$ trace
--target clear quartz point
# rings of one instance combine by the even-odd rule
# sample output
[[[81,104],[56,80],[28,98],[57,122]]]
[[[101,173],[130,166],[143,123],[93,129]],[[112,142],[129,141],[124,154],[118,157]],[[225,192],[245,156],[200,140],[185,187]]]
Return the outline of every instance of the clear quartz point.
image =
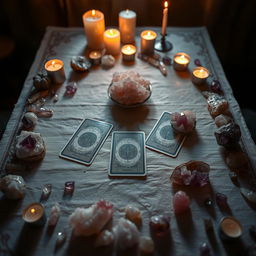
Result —
[[[42,193],[41,197],[43,200],[47,200],[49,197],[51,193],[52,189],[52,184],[45,184],[42,189]]]
[[[63,232],[59,232],[57,233],[56,246],[59,247],[63,245],[67,237],[67,236],[65,231],[61,231]]]

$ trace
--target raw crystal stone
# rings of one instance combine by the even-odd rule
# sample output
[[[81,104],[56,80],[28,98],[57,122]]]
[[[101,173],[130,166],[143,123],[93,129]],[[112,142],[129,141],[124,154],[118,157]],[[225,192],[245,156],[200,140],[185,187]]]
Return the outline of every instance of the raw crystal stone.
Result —
[[[77,90],[77,86],[76,82],[71,82],[73,83],[68,83],[66,86],[66,90],[64,95],[68,97],[71,97],[75,95],[73,94],[75,94]]]
[[[232,118],[226,115],[221,114],[217,116],[216,116],[214,120],[217,127],[220,127],[229,123],[232,121]]]
[[[241,194],[251,203],[255,205],[256,205],[256,191],[251,190],[243,187],[241,187],[240,190]]]
[[[49,197],[51,193],[52,189],[52,184],[45,184],[42,189],[41,200],[47,200]]]
[[[158,237],[162,237],[166,235],[170,232],[169,227],[170,229],[170,223],[169,225],[170,220],[171,219],[167,217],[162,215],[155,215],[150,218],[150,228],[152,233]]]
[[[163,63],[168,66],[170,66],[172,63],[172,59],[170,57],[166,56],[165,55],[162,59]]]
[[[220,94],[222,93],[222,90],[220,82],[217,80],[213,80],[210,85],[210,88],[212,92]]]
[[[162,61],[159,61],[158,66],[159,69],[164,76],[167,76],[168,72],[167,74],[167,69],[165,65]]]
[[[20,145],[28,149],[34,149],[36,145],[36,139],[34,138],[30,135],[28,136],[23,140],[20,142]]]
[[[128,219],[138,226],[140,226],[142,220],[141,219],[141,211],[136,207],[129,205],[125,208],[125,215],[127,219]]]
[[[210,111],[211,116],[215,118],[217,116],[224,113],[228,110],[228,105],[229,107],[227,100],[223,97],[215,93],[208,94],[204,93],[204,96],[208,95],[207,99],[208,109],[209,113]]]
[[[211,250],[207,243],[205,243],[205,242],[201,244],[200,249],[200,256],[210,256],[211,254]]]
[[[236,146],[240,139],[241,135],[240,126],[235,123],[232,122],[217,129],[216,133],[215,131],[215,136],[218,144],[225,147],[229,148],[235,146]]]
[[[230,151],[226,157],[226,162],[228,166],[232,169],[239,169],[245,167],[247,167],[249,163],[249,160],[247,154],[241,151]]]
[[[29,104],[31,104],[41,99],[42,98],[43,98],[47,97],[49,92],[48,90],[43,90],[45,91],[40,91],[30,96],[27,100]]]
[[[75,186],[75,182],[73,181],[67,181],[69,182],[65,182],[65,186],[64,191],[65,194],[73,194]]]
[[[140,240],[139,245],[140,251],[142,254],[143,255],[152,255],[154,251],[154,243],[152,239],[150,237],[146,236],[142,236],[141,238],[140,236]]]
[[[67,237],[66,232],[62,231],[64,232],[59,232],[57,233],[56,246],[57,248],[62,246],[64,243]]]
[[[187,110],[184,111],[180,113],[176,112],[171,114],[171,123],[174,129],[179,132],[186,133],[193,131],[196,125],[196,116],[194,112]]]
[[[251,225],[249,228],[249,232],[251,237],[256,241],[256,226],[255,225]]]
[[[108,246],[114,242],[114,235],[111,231],[107,230],[103,230],[97,237],[94,244],[95,247]]]
[[[104,55],[101,60],[101,64],[103,67],[104,68],[110,68],[114,66],[115,64],[115,58],[111,55]]]
[[[54,94],[53,98],[53,102],[56,103],[59,99],[59,98],[58,94]]]
[[[181,214],[185,212],[189,209],[190,204],[190,200],[186,193],[182,191],[178,191],[174,194],[173,199],[173,206],[175,214]]]
[[[56,226],[57,223],[60,216],[60,215],[61,212],[60,207],[58,203],[55,203],[53,207],[51,209],[49,218],[48,222],[48,226]]]
[[[89,70],[91,67],[91,62],[83,56],[73,56],[71,60],[70,65],[73,70],[77,72],[82,72],[89,71]]]
[[[211,199],[209,198],[207,198],[204,202],[205,206],[210,207],[214,206],[213,205],[213,203]]]
[[[227,208],[228,206],[227,200],[227,196],[221,193],[216,193],[216,201],[217,205],[221,208]]]
[[[209,171],[210,169],[209,165],[201,161],[190,161],[188,162],[180,165],[175,168],[170,178],[172,182],[173,183],[177,185],[196,186],[202,187],[208,184],[209,184]]]
[[[32,112],[29,112],[25,113],[22,119],[23,128],[27,130],[31,130],[36,126],[38,119],[36,115]]]
[[[51,85],[51,81],[46,72],[38,72],[33,78],[33,83],[34,87],[38,90],[44,90],[49,89],[50,85]]]
[[[53,116],[53,110],[41,107],[42,108],[37,109],[36,112],[35,112],[38,117],[43,117],[48,118]]]
[[[195,65],[198,66],[202,66],[202,65],[199,59],[195,59],[194,62]]]

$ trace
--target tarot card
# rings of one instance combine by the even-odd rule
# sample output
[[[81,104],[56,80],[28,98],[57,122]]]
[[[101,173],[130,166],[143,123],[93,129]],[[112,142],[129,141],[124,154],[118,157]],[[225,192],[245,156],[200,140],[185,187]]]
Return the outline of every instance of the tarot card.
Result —
[[[172,157],[176,157],[178,154],[186,138],[186,136],[182,134],[178,133],[176,133],[174,129],[172,127],[170,121],[171,117],[171,113],[167,112],[163,112],[161,116],[146,139],[146,147],[150,149],[154,150]]]
[[[84,119],[76,131],[72,136],[65,146],[61,151],[59,155],[60,157],[87,165],[90,165],[93,161],[96,155],[100,149],[107,138],[113,127],[113,125],[105,122],[92,119]]]
[[[112,137],[111,152],[109,170],[109,176],[146,176],[146,168],[145,145],[145,136],[144,132],[125,131],[117,131],[112,133]]]

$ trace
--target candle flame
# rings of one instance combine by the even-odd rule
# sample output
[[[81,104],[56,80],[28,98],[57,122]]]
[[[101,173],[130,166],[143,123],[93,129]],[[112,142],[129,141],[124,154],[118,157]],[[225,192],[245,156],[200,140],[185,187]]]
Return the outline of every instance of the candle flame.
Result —
[[[147,33],[147,36],[150,36],[151,34],[151,32],[149,30]]]
[[[202,69],[199,70],[200,74],[201,73],[205,71]]]
[[[167,8],[168,6],[168,1],[165,1],[164,3],[164,7]]]
[[[51,62],[52,66],[55,66],[55,61],[53,61]]]
[[[131,48],[130,46],[129,46],[127,46],[127,50],[129,50],[130,52]]]
[[[36,211],[33,207],[30,211],[33,215]]]
[[[94,52],[93,55],[96,56],[97,56],[97,52]]]
[[[114,33],[115,32],[111,29],[110,28],[109,32],[112,36]]]
[[[181,55],[180,58],[185,58],[185,56],[183,55]]]
[[[128,14],[129,13],[129,9],[126,9],[126,13]]]
[[[186,115],[182,112],[179,114],[182,116]]]
[[[95,10],[92,10],[92,16],[95,16]]]

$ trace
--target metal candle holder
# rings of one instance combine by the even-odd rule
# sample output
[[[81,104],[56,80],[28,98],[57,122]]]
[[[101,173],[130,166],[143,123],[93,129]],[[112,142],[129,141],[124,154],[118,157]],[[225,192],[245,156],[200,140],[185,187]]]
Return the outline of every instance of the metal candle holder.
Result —
[[[162,52],[166,52],[171,50],[173,47],[172,43],[171,43],[167,40],[166,39],[167,34],[163,35],[161,32],[161,39],[157,41],[154,48],[155,48],[155,50]]]

